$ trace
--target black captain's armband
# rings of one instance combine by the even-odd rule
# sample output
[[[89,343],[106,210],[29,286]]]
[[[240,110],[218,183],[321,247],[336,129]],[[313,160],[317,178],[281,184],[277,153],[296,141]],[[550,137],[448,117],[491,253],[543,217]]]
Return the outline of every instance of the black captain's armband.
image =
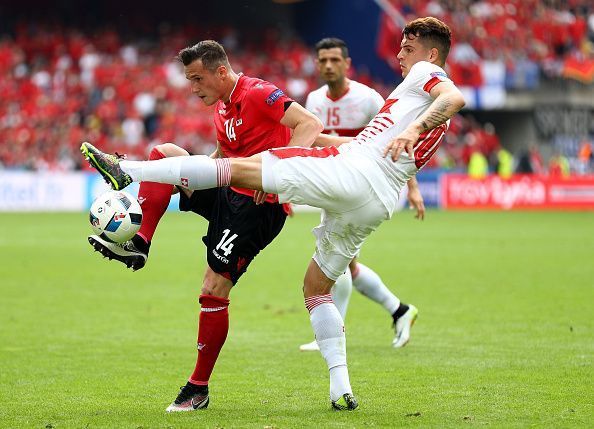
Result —
[[[284,102],[284,111],[286,112],[289,107],[289,106],[295,101],[292,100]]]

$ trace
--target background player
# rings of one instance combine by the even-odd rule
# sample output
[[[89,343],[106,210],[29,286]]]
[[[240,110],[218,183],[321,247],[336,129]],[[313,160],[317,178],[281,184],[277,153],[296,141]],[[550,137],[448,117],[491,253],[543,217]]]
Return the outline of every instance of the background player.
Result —
[[[348,78],[347,73],[352,63],[345,41],[337,38],[325,38],[318,42],[315,47],[317,57],[316,62],[318,74],[326,84],[308,95],[305,107],[319,118],[324,126],[324,133],[346,137],[356,137],[379,111],[385,102],[382,96],[373,89],[363,84]],[[384,307],[392,317],[396,335],[392,343],[393,347],[398,348],[407,344],[410,336],[410,329],[418,314],[416,307],[402,303],[385,285],[377,273],[358,261],[356,256],[349,265],[349,271],[339,277],[332,289],[332,298],[344,321],[353,285],[361,293]],[[411,178],[408,183],[408,199],[410,206],[416,209],[416,218],[423,220],[425,210],[422,197],[417,185],[416,178]],[[316,340],[300,346],[300,351],[315,351],[319,350]]]
[[[200,298],[201,308],[198,333],[198,356],[194,372],[167,411],[188,411],[207,407],[209,402],[208,385],[210,376],[227,336],[229,296],[231,289],[245,271],[253,258],[277,236],[285,222],[287,209],[279,204],[277,196],[238,187],[226,187],[192,192],[186,190],[180,194],[180,209],[194,211],[209,221],[207,234],[203,239],[207,249],[208,266],[204,276]],[[231,68],[223,47],[215,41],[202,41],[194,46],[181,50],[178,57],[184,66],[186,78],[191,82],[191,90],[207,105],[215,104],[214,119],[217,135],[217,151],[212,155],[229,168],[228,157],[249,156],[267,149],[289,145],[310,146],[322,128],[321,121],[269,82],[235,73]],[[104,255],[118,260],[135,269],[142,268],[147,259],[151,240],[159,222],[168,205],[173,187],[167,184],[142,181],[138,195],[143,209],[143,221],[138,234],[129,242],[119,245],[107,242],[98,236],[88,237],[91,244]],[[189,155],[185,150],[172,144],[157,146],[150,154],[151,161],[171,156]],[[184,189],[188,183],[180,183],[180,188]]]
[[[405,26],[398,58],[404,79],[390,95],[381,110],[361,133],[349,143],[320,149],[300,148],[284,148],[272,149],[247,158],[213,159],[203,156],[177,157],[145,162],[119,160],[112,155],[104,154],[85,141],[80,149],[95,168],[119,190],[133,181],[148,180],[186,186],[190,189],[205,189],[230,185],[262,190],[280,195],[279,200],[323,208],[322,222],[314,231],[318,245],[304,277],[304,296],[314,333],[330,372],[330,398],[335,409],[354,410],[359,406],[352,393],[347,367],[344,323],[329,294],[336,279],[346,270],[366,239],[382,222],[393,214],[402,188],[434,155],[447,130],[450,120],[465,104],[464,97],[443,71],[451,42],[451,31],[445,23],[433,17],[415,19]],[[410,255],[422,260],[422,255]]]

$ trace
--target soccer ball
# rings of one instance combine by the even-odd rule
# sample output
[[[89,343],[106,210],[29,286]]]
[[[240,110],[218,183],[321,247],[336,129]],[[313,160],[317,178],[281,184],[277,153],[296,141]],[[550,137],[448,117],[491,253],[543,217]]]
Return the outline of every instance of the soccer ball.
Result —
[[[92,228],[94,232],[102,238],[109,242],[122,243],[132,238],[140,228],[142,217],[142,211],[140,206],[136,199],[126,192],[110,190],[102,194],[92,203],[89,215]]]

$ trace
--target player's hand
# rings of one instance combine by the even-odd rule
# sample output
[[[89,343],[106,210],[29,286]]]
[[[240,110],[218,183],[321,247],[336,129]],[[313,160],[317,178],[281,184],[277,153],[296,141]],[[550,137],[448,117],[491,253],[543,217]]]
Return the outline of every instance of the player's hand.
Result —
[[[383,155],[385,157],[391,155],[392,161],[396,161],[399,157],[404,149],[412,159],[413,155],[413,148],[414,144],[418,141],[420,134],[414,130],[406,129],[388,144],[384,150]]]
[[[418,188],[409,188],[408,196],[407,197],[409,204],[409,209],[415,209],[416,213],[415,218],[420,220],[424,220],[425,212],[424,200]]]
[[[265,202],[268,195],[266,192],[258,190],[256,190],[254,194],[254,195],[253,199],[256,205],[259,205],[264,203]]]

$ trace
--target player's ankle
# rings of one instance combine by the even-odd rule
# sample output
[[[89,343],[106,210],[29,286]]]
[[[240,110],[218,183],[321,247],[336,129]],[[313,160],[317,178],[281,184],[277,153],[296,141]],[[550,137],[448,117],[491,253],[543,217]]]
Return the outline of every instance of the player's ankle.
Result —
[[[151,242],[146,240],[143,236],[137,233],[133,236],[132,241],[135,247],[140,251],[146,254],[148,254],[150,249]]]
[[[193,383],[191,382],[193,381],[188,381],[185,388],[190,389],[190,390],[192,394],[198,394],[207,395],[209,392],[208,384],[204,385],[200,385]]]
[[[409,310],[409,306],[406,304],[402,303],[401,302],[399,306],[396,310],[392,315],[392,317],[394,321],[394,323],[403,315]]]

